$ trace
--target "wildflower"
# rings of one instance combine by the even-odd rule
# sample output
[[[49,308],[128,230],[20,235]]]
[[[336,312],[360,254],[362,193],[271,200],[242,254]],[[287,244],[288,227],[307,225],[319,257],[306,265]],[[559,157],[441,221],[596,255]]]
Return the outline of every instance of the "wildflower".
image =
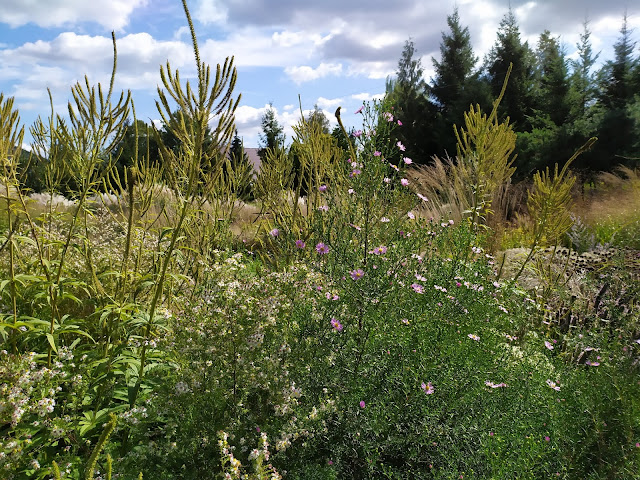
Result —
[[[394,169],[394,170],[399,171],[399,168],[395,165],[390,163],[389,166]]]
[[[546,442],[549,442],[550,441],[550,437],[549,436],[545,436],[545,438],[544,438]]]
[[[557,391],[561,390],[560,389],[560,386],[557,385],[556,382],[550,381],[552,380],[547,379],[546,382],[549,387]]]
[[[427,382],[426,384],[423,382],[422,381],[421,387],[424,392],[428,395],[429,395],[433,394],[435,390],[431,382]]]
[[[370,253],[377,255],[385,254],[387,251],[387,247],[383,245],[376,247],[370,252]]]
[[[389,184],[391,181],[392,180],[388,177],[384,177],[383,182]]]
[[[329,247],[323,243],[321,242],[316,245],[316,249],[317,253],[323,255],[329,253]]]
[[[323,205],[319,207],[318,208],[319,211],[327,212],[329,209],[328,205]]]
[[[489,432],[489,436],[494,436],[494,432]]]
[[[377,157],[381,156],[381,152],[376,150],[377,151],[374,151],[373,155]]]
[[[385,119],[389,122],[392,122],[394,119],[393,115],[389,112],[385,112],[383,115]]]
[[[496,384],[490,381],[485,381],[485,385],[493,389],[507,387],[507,384],[503,382]]]
[[[361,131],[363,130],[356,130],[353,132],[353,136],[357,138],[361,136],[363,132]]]
[[[480,339],[480,337],[478,335],[474,334],[468,334],[467,337],[475,341],[479,341]]]
[[[331,318],[331,322],[330,320],[331,325],[334,329],[334,330],[339,332],[343,330],[343,327],[341,323],[335,318]]]
[[[401,126],[404,124],[400,121],[402,120],[397,120],[397,124],[400,126]]]
[[[358,169],[354,169],[350,174],[351,179],[352,178],[360,174],[361,172],[362,171]]]
[[[326,185],[322,185],[319,187],[319,191],[321,192],[325,192],[327,190],[327,186]]]
[[[357,114],[362,113],[363,109],[364,109],[364,105],[363,105],[355,111],[354,114]]]
[[[428,200],[428,198],[423,195],[419,193],[416,194],[418,198],[425,202],[429,201]]]
[[[549,341],[545,341],[544,343],[547,349],[552,350],[554,349],[554,347]]]
[[[275,228],[270,231],[270,235],[275,238],[276,237],[278,237],[280,232],[279,233],[279,229]]]
[[[402,186],[407,186],[409,185],[409,181],[407,179],[403,178],[400,182]]]
[[[359,404],[360,408],[364,409],[366,405],[364,401],[360,401]]]
[[[297,239],[295,243],[296,248],[300,249],[304,249],[306,245],[304,241],[300,239]]]
[[[412,220],[415,219],[415,214],[413,212],[409,211],[407,214],[408,218]]]
[[[352,223],[349,223],[349,227],[350,226],[356,230],[359,231],[361,231],[361,227]]]
[[[351,278],[355,281],[358,280],[364,276],[364,272],[363,270],[359,268],[350,272],[350,274]]]
[[[407,157],[405,157],[404,156],[403,161],[406,165],[409,165],[413,163],[412,161],[413,160]]]
[[[381,223],[386,223],[391,222],[389,221],[391,220],[386,217],[381,217],[380,220]]]
[[[355,192],[356,191],[352,188],[349,188],[348,191],[349,194],[354,194]]]
[[[600,365],[600,363],[596,361],[592,361],[588,360],[584,363],[587,365],[591,366],[596,367]]]
[[[406,148],[402,143],[401,141],[398,141],[397,144],[396,144],[399,149],[399,150],[404,151],[406,150]]]
[[[403,324],[408,325],[409,325],[409,320],[407,318],[403,318],[401,321]]]
[[[415,283],[413,283],[412,285],[411,283],[411,287],[416,293],[420,294],[422,294],[424,293],[424,289],[423,285]]]

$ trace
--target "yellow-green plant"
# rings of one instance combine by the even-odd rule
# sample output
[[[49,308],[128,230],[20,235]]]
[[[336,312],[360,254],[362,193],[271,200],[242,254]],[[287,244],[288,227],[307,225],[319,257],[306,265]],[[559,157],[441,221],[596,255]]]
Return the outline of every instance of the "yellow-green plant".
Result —
[[[592,137],[565,163],[562,170],[558,171],[558,163],[554,167],[554,173],[551,174],[548,167],[543,171],[536,172],[533,179],[534,185],[528,196],[527,207],[532,224],[532,238],[529,252],[514,279],[515,281],[521,275],[526,265],[532,257],[543,239],[551,243],[556,242],[569,231],[574,221],[570,213],[572,201],[571,190],[577,178],[569,170],[571,163],[582,153],[590,148],[598,138]]]
[[[4,184],[4,195],[8,226],[7,241],[9,252],[9,276],[8,283],[10,291],[12,324],[12,347],[15,353],[15,337],[18,318],[17,307],[16,274],[15,267],[17,243],[14,237],[17,230],[18,221],[16,217],[14,192],[20,189],[17,180],[18,159],[20,155],[24,133],[24,127],[20,127],[18,111],[13,109],[14,98],[4,100],[4,96],[0,93],[0,160],[2,167],[0,182]],[[0,285],[0,293],[8,282],[4,281]]]
[[[500,95],[493,103],[493,108],[489,116],[482,114],[479,105],[471,105],[470,110],[464,114],[465,126],[459,129],[454,126],[457,143],[457,164],[451,167],[451,172],[456,191],[466,191],[470,194],[468,211],[471,215],[471,223],[475,225],[479,218],[485,220],[490,213],[493,199],[499,188],[509,182],[515,170],[513,163],[516,157],[511,155],[515,147],[516,135],[509,123],[508,117],[502,124],[498,122],[497,114],[499,105],[505,93],[512,65],[509,66]]]
[[[117,417],[112,413],[109,414],[109,419],[90,456],[85,472],[84,480],[93,480],[98,457],[104,448],[107,441],[115,429],[117,421]],[[109,455],[107,458],[108,467],[107,472],[107,478],[111,478],[111,461]]]
[[[213,86],[211,82],[211,68],[201,60],[194,26],[185,0],[183,6],[191,34],[197,70],[197,84],[194,91],[189,81],[183,88],[178,70],[173,71],[169,63],[159,69],[162,83],[166,91],[159,87],[156,105],[163,122],[181,144],[176,152],[164,144],[158,130],[154,128],[155,135],[158,140],[161,158],[167,173],[167,182],[177,196],[178,212],[172,227],[161,233],[169,238],[168,244],[162,253],[161,265],[155,280],[143,335],[145,339],[150,337],[155,320],[156,312],[161,303],[169,266],[173,259],[179,240],[183,234],[185,221],[194,210],[202,207],[206,199],[215,199],[223,185],[223,164],[234,129],[234,113],[240,99],[240,95],[234,100],[232,96],[237,76],[232,57],[226,59],[222,67],[218,63]],[[144,377],[148,347],[146,343],[142,348],[137,381],[129,396],[131,407],[135,404]],[[210,142],[206,139],[209,122],[213,118],[217,118],[217,126],[212,130]],[[169,97],[177,104],[178,111],[172,110],[169,104]]]

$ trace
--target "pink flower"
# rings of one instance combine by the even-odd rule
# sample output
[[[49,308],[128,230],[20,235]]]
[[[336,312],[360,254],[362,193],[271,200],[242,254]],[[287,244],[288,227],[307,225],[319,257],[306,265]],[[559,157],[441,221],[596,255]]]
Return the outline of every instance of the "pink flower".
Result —
[[[382,245],[382,246],[375,247],[370,253],[377,255],[385,254],[387,251],[387,247]]]
[[[352,271],[350,271],[350,275],[353,280],[356,281],[363,277],[364,276],[364,272],[361,268],[357,269]]]
[[[552,350],[554,349],[554,347],[550,342],[546,341],[544,343],[547,349]]]
[[[275,228],[270,231],[270,235],[273,237],[276,237],[280,234],[279,229]]]
[[[343,327],[341,323],[335,318],[331,318],[331,322],[330,320],[331,325],[334,329],[334,330],[339,332],[343,330]]]
[[[400,126],[404,125],[403,124],[400,120],[397,120],[397,124]]]
[[[550,441],[550,437],[549,436],[545,436],[545,438],[544,438],[546,442],[549,442]]]
[[[381,156],[381,152],[376,150],[377,151],[374,151],[373,155],[377,157]]]
[[[364,401],[360,401],[359,404],[360,408],[364,409],[366,405]]]
[[[480,337],[478,335],[474,334],[468,334],[467,337],[475,341],[479,341],[480,339]]]
[[[396,144],[399,149],[399,150],[404,151],[406,150],[406,148],[402,143],[401,141],[398,141],[397,144]]]
[[[361,231],[361,227],[352,223],[349,223],[349,227],[350,226],[356,230],[359,231]]]
[[[385,119],[389,122],[392,122],[394,119],[393,115],[389,112],[385,112],[383,115]]]
[[[426,383],[425,385],[424,381],[421,385],[421,387],[426,394],[429,395],[433,394],[435,390],[431,382]]]
[[[355,192],[356,191],[352,188],[349,188],[348,191],[349,194],[354,194]]]
[[[413,283],[412,285],[411,283],[411,287],[416,293],[420,294],[422,294],[424,293],[424,289],[423,285],[417,283]]]
[[[407,179],[403,178],[400,182],[402,186],[407,186],[409,185],[409,181]]]
[[[319,191],[321,192],[325,192],[327,190],[327,186],[326,185],[322,185],[319,187]]]
[[[357,114],[362,113],[363,109],[364,109],[364,105],[362,106],[355,111],[354,114]]]
[[[549,387],[557,391],[559,391],[560,390],[560,386],[556,384],[557,383],[552,381],[548,379],[547,378],[546,382]]]
[[[360,174],[361,172],[362,171],[358,169],[354,169],[350,174],[351,179],[352,178]]]
[[[316,250],[318,253],[323,255],[329,253],[329,247],[323,243],[321,242],[316,245]]]
[[[412,161],[413,160],[407,157],[404,157],[403,160],[406,165],[409,165],[413,163]]]
[[[381,217],[380,220],[381,223],[386,223],[390,222],[390,219],[386,217]]]
[[[319,207],[318,208],[319,211],[327,212],[329,209],[328,205],[323,205]]]
[[[489,432],[489,436],[494,436],[494,432]]]
[[[407,214],[408,218],[412,220],[415,219],[415,214],[413,212],[409,211]]]
[[[358,137],[362,136],[362,130],[357,130],[353,132],[353,136],[357,138]]]
[[[304,241],[300,239],[299,239],[295,241],[296,248],[300,249],[304,249],[305,247],[306,246]]]
[[[584,363],[587,365],[591,366],[596,367],[600,365],[600,363],[596,361],[593,362],[589,360],[588,360]]]

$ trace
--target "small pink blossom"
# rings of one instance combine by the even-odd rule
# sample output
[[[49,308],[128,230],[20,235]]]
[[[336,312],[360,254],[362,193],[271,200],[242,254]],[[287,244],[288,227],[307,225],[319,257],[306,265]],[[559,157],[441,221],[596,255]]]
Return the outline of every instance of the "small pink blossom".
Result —
[[[400,151],[405,151],[406,149],[406,148],[402,143],[401,141],[398,141],[397,144],[396,144]]]
[[[390,222],[390,219],[386,217],[381,217],[380,220],[381,223],[386,223]]]
[[[411,287],[416,293],[420,294],[422,294],[424,293],[424,289],[423,285],[417,283],[413,283],[412,285],[411,283]]]
[[[389,112],[385,112],[383,115],[385,119],[389,122],[392,122],[394,119],[393,115]]]
[[[421,387],[424,392],[428,395],[429,395],[433,394],[435,390],[431,382],[427,382],[426,384],[423,382],[422,381]]]
[[[383,245],[376,247],[370,252],[370,253],[377,255],[385,254],[387,251],[387,247]]]
[[[545,436],[544,439],[547,443],[548,442],[550,441],[550,437],[549,436]]]
[[[397,171],[399,171],[399,167],[393,164],[389,164],[390,167]]]
[[[546,382],[548,386],[554,390],[558,391],[560,390],[560,386],[556,384],[557,383],[552,381],[548,379],[547,378]]]
[[[409,211],[407,214],[408,218],[412,220],[415,219],[415,214],[413,212]]]
[[[364,276],[364,272],[362,269],[358,268],[358,269],[351,271],[350,270],[350,275],[353,280],[356,281],[363,277]]]
[[[280,232],[279,233],[279,229],[275,228],[270,231],[270,235],[275,238],[276,237],[278,237]]]
[[[352,178],[360,174],[361,174],[361,170],[357,169],[355,169],[350,173],[350,177]]]
[[[322,185],[319,187],[319,191],[321,192],[325,192],[327,190],[327,186],[326,185]]]
[[[407,186],[409,185],[409,181],[407,179],[403,178],[400,182],[402,186]]]
[[[335,318],[331,318],[331,319],[330,323],[334,330],[339,332],[343,330],[343,327],[341,323]]]
[[[403,161],[406,165],[409,165],[413,163],[412,159],[408,158],[409,157],[405,157],[404,156]]]
[[[362,130],[356,130],[353,132],[353,136],[357,138],[361,136],[362,136]]]
[[[299,239],[295,241],[296,248],[300,249],[304,249],[306,245],[304,241],[300,239]]]
[[[489,432],[489,436],[494,436],[494,432],[490,431],[492,432]]]
[[[329,209],[328,205],[323,205],[319,207],[318,208],[319,211],[327,212]]]
[[[329,247],[323,243],[321,242],[316,245],[316,250],[318,253],[323,255],[329,253]]]
[[[366,405],[364,401],[360,401],[359,404],[360,408],[364,409]]]
[[[374,151],[373,155],[377,157],[381,156],[381,152],[376,150],[377,151]]]
[[[355,192],[356,191],[352,188],[349,188],[348,191],[349,194],[354,194]]]
[[[404,124],[400,121],[402,120],[397,120],[397,124],[400,126],[401,126]]]
[[[554,347],[549,341],[545,341],[544,343],[546,348],[553,351]]]
[[[478,335],[474,334],[468,334],[467,337],[475,341],[479,341],[480,339],[480,337]]]
[[[363,109],[364,109],[364,105],[362,106],[355,111],[354,114],[357,114],[362,113]]]

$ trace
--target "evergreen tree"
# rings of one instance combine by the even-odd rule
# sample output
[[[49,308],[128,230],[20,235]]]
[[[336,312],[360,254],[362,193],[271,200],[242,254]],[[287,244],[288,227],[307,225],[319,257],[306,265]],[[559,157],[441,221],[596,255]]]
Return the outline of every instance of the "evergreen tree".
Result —
[[[538,83],[536,93],[536,106],[538,115],[545,115],[557,126],[563,125],[569,116],[570,111],[568,70],[564,53],[561,48],[558,39],[551,36],[550,31],[546,30],[540,36],[536,52],[537,68],[537,77]]]
[[[439,137],[442,146],[446,152],[455,152],[456,139],[453,130],[453,124],[460,125],[464,122],[464,114],[471,104],[481,104],[482,108],[486,109],[490,103],[490,94],[478,72],[473,70],[478,60],[473,51],[468,27],[461,28],[457,7],[453,13],[447,17],[447,23],[450,29],[450,33],[442,33],[442,40],[440,45],[441,61],[431,58],[435,69],[435,74],[430,87],[430,96],[434,99],[441,116],[441,122],[438,126],[440,131]]]
[[[530,130],[531,126],[528,119],[532,113],[533,103],[533,88],[534,68],[533,55],[527,43],[521,43],[519,27],[514,12],[510,9],[502,20],[497,34],[498,38],[487,58],[488,72],[493,97],[497,98],[502,88],[504,80],[510,64],[514,64],[504,97],[500,105],[500,112],[502,116],[509,116],[515,130],[521,132]]]
[[[585,19],[583,26],[583,31],[580,36],[580,42],[576,44],[578,56],[577,60],[572,61],[572,74],[570,78],[571,116],[574,120],[586,117],[587,110],[595,101],[597,89],[595,83],[595,76],[592,71],[600,53],[594,55],[590,39],[591,33],[588,19]]]
[[[283,127],[278,122],[275,110],[271,102],[261,119],[261,124],[262,132],[259,136],[259,147],[258,154],[263,161],[264,161],[267,149],[273,149],[284,144],[285,139]]]
[[[243,140],[239,137],[237,128],[229,148],[229,165],[233,173],[233,177],[234,181],[232,186],[235,194],[242,200],[246,201],[252,198],[252,189],[253,167],[250,162],[249,158],[244,149]]]
[[[631,31],[628,27],[627,18],[625,14],[620,32],[620,37],[614,46],[615,56],[614,60],[606,63],[599,73],[601,85],[601,92],[598,100],[602,111],[599,127],[599,139],[590,167],[595,170],[610,170],[622,161],[635,156],[634,147],[634,139],[639,133],[632,115],[632,107],[634,103],[634,82],[633,75],[638,67],[638,59],[633,56],[635,45],[631,40]]]
[[[387,81],[387,93],[395,112],[395,121],[400,120],[403,125],[397,129],[398,139],[406,146],[405,154],[418,164],[425,164],[438,150],[437,135],[433,128],[437,122],[438,113],[436,107],[428,98],[429,88],[423,77],[423,69],[419,58],[414,58],[416,52],[413,42],[410,38],[405,44],[398,66],[396,79]]]
[[[305,120],[309,123],[318,123],[321,127],[322,131],[326,134],[330,133],[330,123],[328,119],[322,110],[321,110],[316,103],[313,110],[309,114]]]

